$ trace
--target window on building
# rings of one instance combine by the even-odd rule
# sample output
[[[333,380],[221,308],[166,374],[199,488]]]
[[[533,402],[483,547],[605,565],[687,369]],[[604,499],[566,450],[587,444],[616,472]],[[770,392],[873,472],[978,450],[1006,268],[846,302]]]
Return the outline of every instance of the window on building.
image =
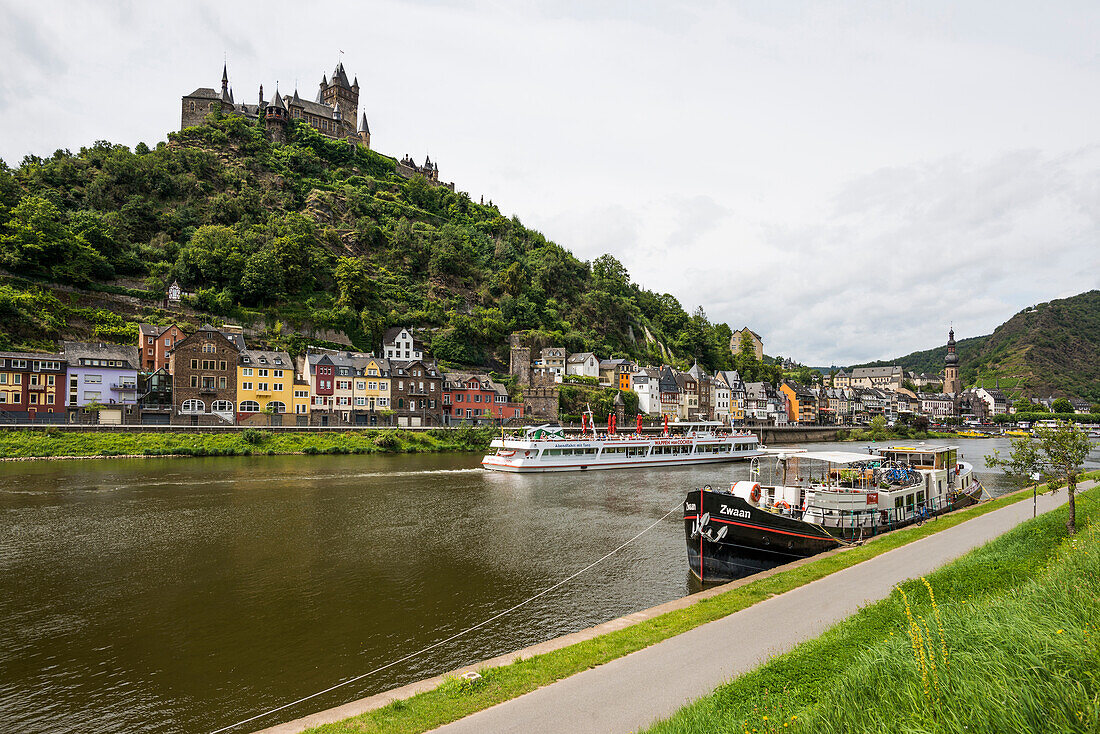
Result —
[[[286,412],[286,406],[284,402],[278,401],[271,401],[267,403],[266,409],[272,411],[272,412],[281,414]]]
[[[211,412],[233,412],[233,402],[226,400],[217,400],[212,403],[211,408]]]
[[[218,378],[219,385],[220,386],[218,387],[223,389],[227,387],[227,378],[223,376]]]
[[[203,401],[195,399],[191,399],[184,401],[181,407],[181,412],[192,414],[201,413],[205,412],[205,405]]]
[[[252,390],[253,388],[253,383],[251,382],[242,382],[241,387],[242,390]]]
[[[253,374],[253,369],[251,368],[246,368],[242,369],[242,375],[245,376],[252,376]]]
[[[260,408],[259,403],[253,400],[246,400],[241,402],[239,408],[240,412],[259,412]]]

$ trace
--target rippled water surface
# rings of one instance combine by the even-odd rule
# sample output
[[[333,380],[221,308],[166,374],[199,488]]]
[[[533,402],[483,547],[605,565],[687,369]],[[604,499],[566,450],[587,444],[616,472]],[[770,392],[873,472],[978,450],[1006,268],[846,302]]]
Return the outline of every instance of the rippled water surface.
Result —
[[[474,455],[342,456],[74,461],[0,464],[0,727],[4,732],[201,732],[216,729],[377,667],[464,629],[544,589],[603,555],[678,505],[689,488],[747,478],[747,463],[667,470],[628,470],[523,476],[482,472]],[[558,590],[456,642],[248,727],[249,731],[583,628],[681,596],[689,591],[682,526],[674,514],[620,554]],[[963,441],[962,454],[982,466],[981,456],[1006,440]],[[987,486],[1000,487],[994,472],[984,472]]]

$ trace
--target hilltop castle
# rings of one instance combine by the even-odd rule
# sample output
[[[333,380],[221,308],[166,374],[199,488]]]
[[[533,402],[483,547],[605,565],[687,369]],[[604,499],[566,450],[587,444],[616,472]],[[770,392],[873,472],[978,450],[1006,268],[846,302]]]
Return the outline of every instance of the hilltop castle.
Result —
[[[181,128],[202,124],[207,115],[219,109],[223,113],[234,113],[253,120],[263,118],[267,129],[273,140],[285,143],[285,126],[289,119],[300,120],[310,125],[324,136],[335,139],[346,139],[370,147],[370,131],[364,110],[357,129],[355,121],[358,114],[359,88],[357,77],[350,83],[341,61],[334,70],[331,81],[323,74],[315,101],[302,100],[296,88],[293,95],[280,94],[277,86],[271,100],[265,100],[263,85],[259,85],[257,104],[236,103],[228,78],[227,67],[223,66],[220,94],[211,88],[199,88],[181,99]]]
[[[203,124],[207,115],[216,111],[226,114],[236,114],[252,120],[262,120],[269,137],[276,142],[286,142],[286,125],[292,119],[308,124],[324,136],[370,148],[370,131],[365,111],[359,112],[359,85],[356,77],[349,81],[341,61],[329,77],[322,74],[315,101],[302,100],[296,88],[292,95],[280,94],[277,85],[271,100],[265,100],[263,85],[259,85],[257,104],[237,103],[224,64],[220,92],[204,86],[181,98],[181,129]],[[432,183],[453,189],[453,183],[440,183],[438,165],[426,157],[424,165],[418,165],[407,155],[395,164],[397,172],[407,178],[420,175]]]

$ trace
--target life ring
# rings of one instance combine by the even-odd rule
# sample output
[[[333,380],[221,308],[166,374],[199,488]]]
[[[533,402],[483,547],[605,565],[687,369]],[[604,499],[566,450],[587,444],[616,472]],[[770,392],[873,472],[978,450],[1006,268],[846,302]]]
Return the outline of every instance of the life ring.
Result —
[[[761,496],[761,491],[759,486],[754,486],[750,493],[750,497],[751,501],[755,503],[759,501]]]
[[[782,500],[774,504],[775,508],[786,509],[788,510],[792,507],[786,501]]]

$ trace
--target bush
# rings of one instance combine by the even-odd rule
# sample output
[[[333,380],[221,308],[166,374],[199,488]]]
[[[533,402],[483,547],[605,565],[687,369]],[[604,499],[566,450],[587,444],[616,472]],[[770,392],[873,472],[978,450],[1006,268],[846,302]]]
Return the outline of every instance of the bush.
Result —
[[[241,434],[244,441],[249,444],[254,445],[259,445],[265,442],[267,438],[267,433],[253,428],[248,428]]]

